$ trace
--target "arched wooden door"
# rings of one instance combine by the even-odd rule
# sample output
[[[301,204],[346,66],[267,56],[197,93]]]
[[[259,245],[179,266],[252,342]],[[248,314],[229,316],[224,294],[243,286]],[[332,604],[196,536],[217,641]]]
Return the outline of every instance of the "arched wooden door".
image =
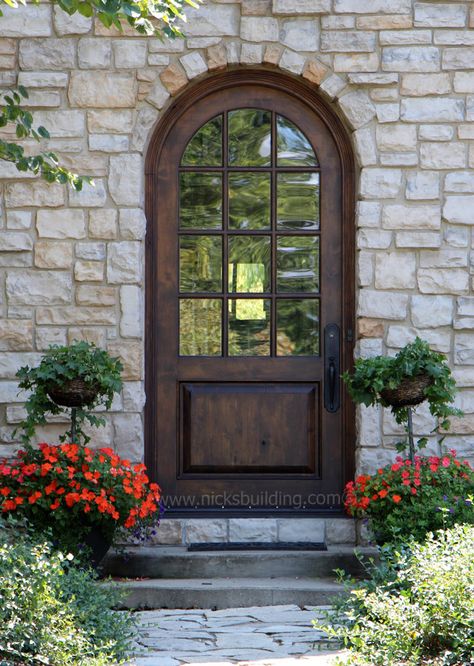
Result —
[[[312,94],[291,79],[274,74],[237,72],[210,79],[176,104],[162,124],[151,147],[148,165],[147,306],[147,461],[162,487],[169,510],[191,513],[262,513],[292,511],[310,513],[341,510],[339,495],[352,469],[353,416],[339,377],[351,359],[353,300],[352,219],[353,173],[349,150],[344,151],[342,127],[321,102],[311,104]]]

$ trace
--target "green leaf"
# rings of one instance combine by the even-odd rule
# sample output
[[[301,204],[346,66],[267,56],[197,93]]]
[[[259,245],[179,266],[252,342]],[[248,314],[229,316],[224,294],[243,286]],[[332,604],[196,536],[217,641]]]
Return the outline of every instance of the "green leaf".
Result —
[[[48,130],[44,127],[43,126],[39,126],[37,129],[38,134],[43,138],[49,139],[50,138],[50,134]]]

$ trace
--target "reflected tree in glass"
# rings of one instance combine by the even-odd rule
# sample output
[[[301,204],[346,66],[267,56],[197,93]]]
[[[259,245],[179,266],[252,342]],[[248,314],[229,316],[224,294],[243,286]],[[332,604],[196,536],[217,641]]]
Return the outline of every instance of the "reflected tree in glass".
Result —
[[[222,292],[222,238],[216,236],[180,236],[180,292]]]
[[[278,356],[299,355],[319,355],[319,299],[278,299],[276,315],[277,327],[277,352]]]
[[[277,292],[319,292],[319,236],[279,236],[277,242]]]
[[[279,229],[300,230],[319,230],[319,173],[278,173],[277,178],[277,225]]]
[[[211,299],[197,298],[191,299],[181,298],[180,303],[180,321],[179,326],[180,336],[180,356],[220,356],[222,352],[222,303],[220,299]]]
[[[228,318],[229,334],[228,338],[229,356],[270,356],[270,301],[266,299],[230,299],[228,304],[229,312]]]
[[[300,129],[287,119],[281,116],[277,115],[277,166],[281,167],[284,166],[318,166],[318,162],[313,149],[309,141]]]
[[[229,228],[234,229],[267,229],[271,227],[270,208],[271,181],[269,173],[251,173],[247,172],[237,173],[230,172],[229,177]]]
[[[271,166],[271,111],[256,109],[239,109],[228,113],[228,137],[229,151],[228,160],[229,166]]]
[[[202,166],[206,167],[217,166],[222,166],[222,114],[209,121],[198,130],[193,136],[189,142],[183,154],[181,166]]]
[[[229,238],[228,261],[228,286],[229,292],[252,293],[270,292],[270,277],[271,245],[270,238],[266,236],[234,236]]]
[[[192,172],[180,173],[180,228],[213,229],[222,229],[222,178],[220,174],[215,174]]]

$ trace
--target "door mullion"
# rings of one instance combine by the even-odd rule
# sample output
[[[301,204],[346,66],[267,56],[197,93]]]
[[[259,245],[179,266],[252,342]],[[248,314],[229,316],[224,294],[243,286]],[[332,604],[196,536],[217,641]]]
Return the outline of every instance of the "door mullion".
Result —
[[[223,232],[223,249],[222,253],[223,269],[223,276],[222,327],[222,356],[228,357],[228,240],[229,218],[229,202],[228,189],[229,183],[227,165],[228,167],[228,111],[224,113],[223,133]]]

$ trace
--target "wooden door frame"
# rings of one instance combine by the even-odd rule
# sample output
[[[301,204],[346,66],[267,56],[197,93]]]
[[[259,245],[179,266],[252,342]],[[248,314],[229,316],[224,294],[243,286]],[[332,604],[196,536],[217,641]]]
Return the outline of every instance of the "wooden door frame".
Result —
[[[343,186],[342,215],[342,302],[341,371],[352,368],[355,336],[355,203],[356,183],[354,153],[348,132],[335,110],[317,91],[302,80],[276,70],[239,68],[215,74],[189,87],[171,103],[160,119],[155,129],[147,151],[145,166],[145,212],[147,220],[147,229],[145,241],[145,389],[147,397],[145,409],[145,462],[152,478],[156,480],[157,468],[156,425],[157,413],[156,405],[151,398],[155,393],[156,383],[156,368],[152,361],[159,353],[154,335],[159,317],[155,307],[154,288],[157,278],[157,266],[154,249],[156,245],[158,203],[155,196],[158,165],[162,148],[170,130],[189,107],[214,92],[239,85],[256,84],[292,95],[306,105],[309,111],[318,115],[326,125],[334,139],[339,155]],[[344,387],[342,405],[342,451],[345,481],[353,478],[355,466],[355,406]]]

